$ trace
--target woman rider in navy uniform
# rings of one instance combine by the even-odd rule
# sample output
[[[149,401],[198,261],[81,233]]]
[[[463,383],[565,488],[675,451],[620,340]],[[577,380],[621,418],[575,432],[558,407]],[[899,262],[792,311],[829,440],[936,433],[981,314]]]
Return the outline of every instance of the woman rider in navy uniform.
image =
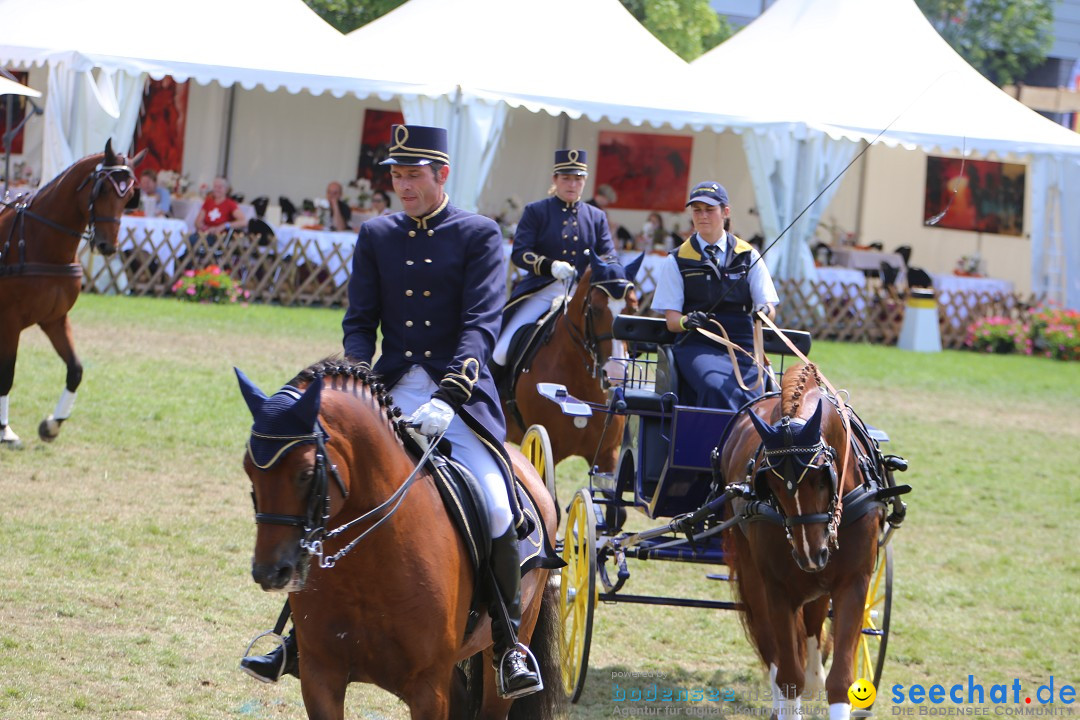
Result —
[[[694,187],[686,204],[691,210],[696,233],[670,253],[658,270],[657,284],[651,307],[664,313],[667,327],[675,333],[692,332],[675,345],[673,352],[682,387],[688,387],[691,392],[681,392],[680,403],[735,411],[756,395],[740,387],[734,372],[729,351],[693,329],[699,328],[720,335],[714,321],[720,323],[731,341],[749,352],[753,352],[753,330],[752,311],[763,311],[771,318],[779,300],[769,272],[756,249],[724,229],[730,215],[730,207],[726,190],[716,182],[703,182]],[[736,352],[744,386],[752,389],[759,379],[758,369],[749,357]]]
[[[349,306],[343,321],[345,356],[352,361],[370,364],[375,354],[377,328],[382,330],[381,354],[373,369],[386,381],[398,405],[424,436],[443,434],[452,443],[454,458],[470,469],[485,490],[492,541],[490,560],[496,591],[490,610],[497,668],[505,697],[516,697],[540,690],[540,676],[530,664],[527,649],[516,641],[520,615],[520,571],[517,538],[525,523],[512,488],[510,462],[504,446],[505,422],[494,384],[487,367],[499,325],[505,290],[500,232],[493,220],[453,207],[443,189],[449,173],[446,129],[412,125],[395,125],[388,159],[394,187],[404,211],[368,220],[359,231],[348,290]],[[246,658],[248,666],[265,659],[276,673],[281,659]],[[502,613],[496,593],[508,612]]]
[[[618,263],[606,216],[602,210],[581,200],[588,172],[586,150],[557,150],[554,157],[553,190],[548,198],[527,205],[515,231],[511,260],[514,265],[526,271],[527,275],[514,287],[504,312],[501,332],[493,353],[493,361],[500,366],[506,366],[508,349],[514,333],[518,328],[534,322],[550,309],[554,300],[566,291],[563,283],[583,274],[593,257]]]

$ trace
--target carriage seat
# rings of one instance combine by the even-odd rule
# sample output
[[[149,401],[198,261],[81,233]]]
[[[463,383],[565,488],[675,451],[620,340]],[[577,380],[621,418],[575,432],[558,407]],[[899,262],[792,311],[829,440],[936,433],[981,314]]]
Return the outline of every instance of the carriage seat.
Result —
[[[679,335],[668,330],[664,318],[620,315],[615,318],[612,331],[615,338],[626,341],[632,357],[635,353],[650,352],[656,353],[655,377],[654,390],[628,387],[624,391],[627,408],[632,411],[670,412],[672,405],[678,402],[678,377],[673,358],[672,347]],[[785,342],[770,328],[763,328],[763,346],[766,353],[774,355],[791,356],[792,352]],[[794,346],[804,355],[809,355],[813,339],[809,332],[784,329],[784,333]]]

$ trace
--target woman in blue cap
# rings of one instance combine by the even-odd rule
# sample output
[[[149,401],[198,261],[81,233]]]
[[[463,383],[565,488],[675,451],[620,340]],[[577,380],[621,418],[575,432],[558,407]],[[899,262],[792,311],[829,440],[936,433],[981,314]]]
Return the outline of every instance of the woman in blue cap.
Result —
[[[677,333],[691,332],[675,345],[673,352],[682,387],[688,387],[690,392],[682,392],[679,402],[712,408],[735,410],[758,394],[752,390],[758,383],[759,373],[751,358],[742,353],[733,353],[695,330],[699,328],[721,336],[720,325],[731,341],[748,352],[753,353],[753,312],[761,311],[772,318],[779,299],[769,272],[757,250],[724,228],[731,216],[727,191],[717,182],[704,182],[694,186],[686,205],[691,209],[695,233],[669,254],[658,270],[657,284],[651,308],[664,313],[668,329]],[[734,371],[732,355],[738,358],[741,381]]]
[[[345,356],[352,361],[370,364],[375,356],[377,329],[382,333],[381,354],[373,368],[388,386],[396,403],[425,437],[443,436],[453,444],[453,457],[468,468],[485,490],[492,543],[489,562],[492,578],[490,615],[501,695],[515,698],[541,689],[541,681],[527,649],[516,640],[520,617],[520,567],[517,538],[526,525],[512,485],[510,460],[505,448],[505,421],[488,365],[499,324],[505,290],[501,233],[494,221],[451,205],[444,189],[450,171],[446,129],[411,125],[395,125],[388,159],[393,185],[404,211],[371,219],[360,226],[348,289],[349,305],[343,321]],[[279,649],[267,656],[245,658],[241,666],[260,680],[275,680],[285,652]]]

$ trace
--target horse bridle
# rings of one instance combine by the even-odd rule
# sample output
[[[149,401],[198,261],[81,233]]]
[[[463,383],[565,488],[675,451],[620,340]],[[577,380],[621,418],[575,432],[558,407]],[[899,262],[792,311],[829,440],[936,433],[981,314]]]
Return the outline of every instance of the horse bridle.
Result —
[[[326,434],[319,426],[313,434],[276,439],[293,441],[297,443],[314,440],[316,447],[313,481],[307,504],[306,516],[272,513],[260,513],[252,493],[256,524],[271,524],[303,528],[304,534],[299,543],[301,550],[318,558],[320,566],[324,569],[331,568],[369,534],[375,530],[394,515],[422,469],[442,439],[442,433],[430,438],[428,447],[420,458],[411,474],[391,496],[374,508],[332,530],[325,529],[330,516],[329,477],[333,477],[344,497],[348,498],[348,492],[335,465],[329,464],[325,444]],[[365,521],[385,510],[385,514],[336,553],[329,556],[325,555],[323,545],[324,541],[335,537],[355,525]]]
[[[0,251],[0,260],[6,254],[12,240],[18,230],[19,263],[15,265],[5,266],[10,269],[0,275],[48,275],[81,276],[83,267],[78,263],[56,266],[43,263],[27,263],[25,259],[26,246],[24,233],[25,219],[29,217],[53,229],[73,237],[88,240],[92,252],[94,247],[98,224],[106,222],[119,223],[121,219],[96,215],[94,209],[95,200],[100,193],[107,179],[121,199],[135,186],[135,175],[133,169],[126,164],[107,166],[99,164],[77,187],[76,192],[80,192],[92,179],[95,183],[89,195],[88,214],[88,228],[93,227],[93,232],[75,231],[29,209],[35,195],[20,197],[14,202],[0,200],[0,205],[14,209],[15,215],[9,235]],[[122,173],[131,181],[129,186],[119,182],[113,176]]]
[[[106,181],[111,185],[119,198],[124,198],[135,185],[135,174],[133,168],[126,164],[107,166],[99,163],[93,172],[76,188],[76,192],[81,191],[84,186],[92,180],[94,184],[90,192],[88,208],[89,225],[94,228],[92,237],[96,237],[98,223],[121,223],[120,217],[99,216],[95,214],[95,201],[100,194]],[[125,179],[118,181],[115,175],[123,175]]]
[[[583,327],[580,331],[573,322],[568,322],[568,327],[576,345],[583,349],[585,354],[584,363],[586,370],[595,378],[600,378],[601,370],[604,362],[601,358],[600,343],[614,339],[613,332],[598,334],[596,330],[596,324],[593,305],[590,297],[593,289],[599,289],[611,298],[615,297],[607,285],[615,283],[623,290],[623,297],[628,293],[633,283],[623,280],[617,281],[606,281],[590,284],[589,293],[584,304],[583,315]]]
[[[774,500],[773,504],[783,523],[788,541],[794,546],[794,539],[791,532],[793,527],[800,525],[822,523],[827,525],[826,538],[829,546],[835,549],[838,543],[837,534],[840,522],[838,473],[835,466],[836,450],[822,439],[813,445],[799,446],[791,444],[793,435],[789,417],[785,416],[781,420],[785,443],[784,447],[769,449],[762,442],[750,463],[749,471],[753,474],[755,487],[766,473],[771,473],[782,480],[789,496],[794,496],[807,473],[813,471],[827,471],[830,484],[830,501],[826,512],[787,516],[779,502]],[[765,494],[758,491],[759,496]]]

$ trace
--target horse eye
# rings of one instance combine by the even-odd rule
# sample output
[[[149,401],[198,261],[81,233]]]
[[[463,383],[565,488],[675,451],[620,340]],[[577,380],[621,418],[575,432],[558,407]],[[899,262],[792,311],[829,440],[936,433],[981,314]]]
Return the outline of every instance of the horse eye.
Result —
[[[306,485],[311,483],[314,477],[314,468],[308,468],[302,471],[298,479],[298,483],[302,485]]]

